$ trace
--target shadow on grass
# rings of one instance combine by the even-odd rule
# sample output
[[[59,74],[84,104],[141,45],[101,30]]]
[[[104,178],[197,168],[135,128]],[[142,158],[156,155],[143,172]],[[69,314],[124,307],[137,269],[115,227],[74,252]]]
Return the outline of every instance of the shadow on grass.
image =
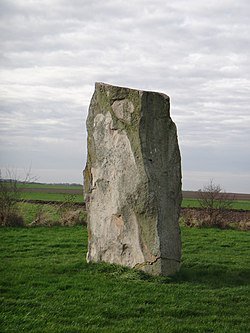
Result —
[[[113,264],[101,263],[90,263],[85,265],[85,268],[93,273],[100,273],[110,277],[116,278],[124,280],[143,281],[165,284],[174,283],[178,284],[182,283],[201,284],[210,288],[236,287],[250,284],[250,269],[240,270],[230,270],[225,267],[220,267],[217,265],[210,265],[206,267],[200,266],[187,267],[183,265],[178,273],[173,276],[168,277],[158,276],[152,276],[142,271],[137,270]]]
[[[220,267],[217,265],[210,265],[207,267],[199,266],[187,267],[183,265],[181,269],[175,276],[171,277],[171,283],[183,283],[202,284],[212,288],[235,287],[250,284],[250,269],[234,270],[230,270],[225,267]]]

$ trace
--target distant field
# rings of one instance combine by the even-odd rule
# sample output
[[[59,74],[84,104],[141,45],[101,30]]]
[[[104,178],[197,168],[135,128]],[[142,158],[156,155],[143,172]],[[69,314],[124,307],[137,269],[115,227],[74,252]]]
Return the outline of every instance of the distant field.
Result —
[[[56,201],[62,201],[68,200],[71,196],[71,200],[78,203],[84,202],[83,195],[83,189],[82,185],[61,185],[39,184],[36,183],[32,184],[26,184],[22,189],[22,199],[27,200],[33,200]],[[250,210],[250,194],[230,193],[229,194],[232,198],[234,197],[232,209],[243,210]],[[200,207],[198,199],[198,192],[192,191],[183,191],[183,195],[182,208],[196,208]]]
[[[232,205],[232,209],[241,210],[250,210],[250,200],[234,200]],[[199,208],[200,206],[198,199],[183,198],[182,204],[182,208]]]
[[[27,189],[50,189],[73,190],[77,190],[82,191],[82,185],[69,185],[61,184],[63,185],[57,184],[46,184],[32,183],[28,183],[30,184],[20,185],[20,187]]]
[[[84,201],[83,194],[72,194],[74,195],[59,193],[37,192],[25,192],[20,196],[24,200],[36,200],[51,201],[55,201],[62,202],[71,200],[73,202],[79,203],[83,203]],[[236,209],[239,210],[241,209],[246,210],[250,210],[250,201],[236,200],[235,200],[232,205],[232,209]],[[197,199],[188,199],[184,198],[182,202],[182,208],[196,208],[200,207],[199,202]]]
[[[30,190],[40,192],[38,191],[54,192],[58,190],[58,193],[64,193],[73,192],[73,190],[75,194],[81,194],[83,190],[83,185],[69,185],[61,184],[63,185],[57,184],[49,184],[29,183],[31,184],[20,185],[24,191],[26,191]],[[250,201],[250,194],[242,193],[227,193],[228,195],[236,200],[243,200]],[[184,198],[187,199],[198,199],[199,195],[197,191],[183,191],[182,193]]]
[[[62,202],[69,201],[79,203],[83,203],[84,201],[83,194],[71,194],[59,193],[39,192],[23,192],[21,195],[21,199],[26,200],[34,200],[53,201],[57,201]]]
[[[226,193],[228,198],[232,199],[233,200],[250,200],[250,194],[244,193]],[[184,198],[189,199],[187,198],[194,199],[199,199],[199,192],[197,191],[183,191],[182,193]]]

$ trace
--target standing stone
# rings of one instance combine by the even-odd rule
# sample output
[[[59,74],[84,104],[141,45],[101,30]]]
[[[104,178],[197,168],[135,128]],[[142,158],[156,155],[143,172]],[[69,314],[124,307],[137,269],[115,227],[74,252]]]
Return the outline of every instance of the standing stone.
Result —
[[[140,269],[150,274],[159,275],[172,275],[180,268],[181,248],[181,242],[178,222],[181,200],[181,161],[177,138],[176,127],[169,114],[169,97],[161,93],[143,91],[113,86],[102,83],[96,83],[90,106],[87,120],[88,140],[88,155],[86,167],[84,172],[86,204],[88,216],[88,249],[87,260],[93,262],[103,261]]]

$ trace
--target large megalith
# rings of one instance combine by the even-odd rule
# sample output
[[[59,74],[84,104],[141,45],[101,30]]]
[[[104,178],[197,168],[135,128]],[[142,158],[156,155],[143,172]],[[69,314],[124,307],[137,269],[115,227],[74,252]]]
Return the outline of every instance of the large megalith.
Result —
[[[88,249],[87,260],[93,262],[102,261],[119,264],[140,269],[151,274],[172,275],[180,268],[181,248],[181,242],[178,221],[182,196],[181,191],[181,161],[177,137],[176,126],[170,117],[169,108],[169,97],[161,93],[137,90],[109,85],[102,83],[96,83],[94,93],[91,100],[87,121],[88,141],[88,154],[86,167],[84,173],[84,183],[88,221]]]

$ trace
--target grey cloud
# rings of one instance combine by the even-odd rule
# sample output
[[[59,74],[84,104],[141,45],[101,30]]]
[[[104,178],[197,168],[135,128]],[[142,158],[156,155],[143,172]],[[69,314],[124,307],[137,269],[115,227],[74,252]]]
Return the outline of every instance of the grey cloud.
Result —
[[[86,118],[88,104],[93,90],[94,81],[101,81],[143,89],[158,90],[167,93],[171,98],[172,117],[177,122],[182,150],[185,157],[191,154],[193,163],[191,168],[210,157],[215,156],[214,148],[223,153],[228,145],[232,148],[224,158],[218,159],[218,170],[231,163],[240,151],[247,150],[249,119],[250,72],[249,57],[249,2],[242,0],[236,1],[210,1],[206,3],[196,0],[187,1],[179,0],[171,3],[161,0],[137,0],[131,3],[120,0],[68,1],[64,0],[53,2],[48,0],[32,2],[16,1],[1,1],[1,25],[2,33],[0,38],[2,47],[1,62],[1,127],[2,139],[10,151],[5,150],[5,161],[9,159],[15,160],[15,154],[19,156],[17,148],[28,158],[29,152],[36,151],[34,159],[40,162],[39,153],[51,161],[48,168],[52,169],[64,155],[62,147],[67,144],[71,152],[77,153],[77,148],[71,148],[84,145],[81,163],[83,164],[86,156],[86,132],[84,122]],[[242,152],[239,158],[243,166],[249,164],[247,158]],[[44,147],[49,147],[49,151],[45,154]],[[207,154],[202,154],[205,146]],[[53,156],[57,156],[53,163]]]
[[[196,170],[208,172],[231,172],[235,174],[245,173],[249,173],[250,163],[250,158],[246,156],[246,152],[245,147],[237,146],[232,159],[232,147],[229,145],[225,145],[222,150],[221,148],[216,146],[212,147],[207,146],[202,149],[191,147],[186,147],[182,151],[183,164],[183,168],[187,171],[191,171]],[[241,163],[244,159],[245,163]]]

